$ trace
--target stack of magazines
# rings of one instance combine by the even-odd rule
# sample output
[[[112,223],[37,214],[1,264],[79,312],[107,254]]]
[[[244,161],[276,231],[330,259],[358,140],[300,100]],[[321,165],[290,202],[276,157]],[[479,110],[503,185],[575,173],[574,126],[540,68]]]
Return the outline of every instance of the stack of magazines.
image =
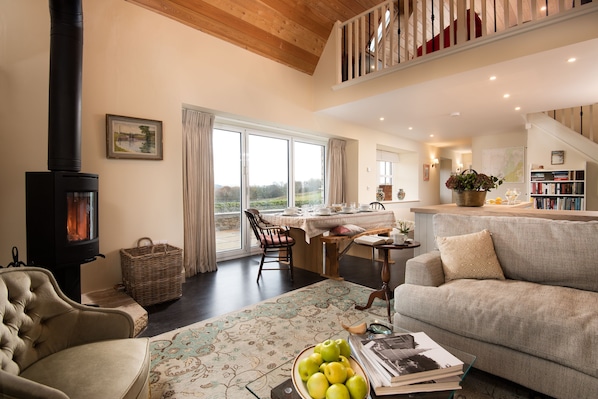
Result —
[[[434,341],[426,334],[422,332],[415,333],[396,333],[389,335],[377,335],[373,336],[350,334],[348,340],[351,347],[353,356],[360,362],[368,376],[373,389],[376,395],[389,395],[462,389],[460,384],[464,363]]]

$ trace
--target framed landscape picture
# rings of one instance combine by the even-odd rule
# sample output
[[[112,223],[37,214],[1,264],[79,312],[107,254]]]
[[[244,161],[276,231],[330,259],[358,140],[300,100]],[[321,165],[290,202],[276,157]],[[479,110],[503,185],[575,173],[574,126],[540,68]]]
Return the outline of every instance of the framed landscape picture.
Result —
[[[163,146],[162,123],[161,121],[106,114],[107,148],[107,158],[124,159],[136,159],[159,160],[163,160]]]

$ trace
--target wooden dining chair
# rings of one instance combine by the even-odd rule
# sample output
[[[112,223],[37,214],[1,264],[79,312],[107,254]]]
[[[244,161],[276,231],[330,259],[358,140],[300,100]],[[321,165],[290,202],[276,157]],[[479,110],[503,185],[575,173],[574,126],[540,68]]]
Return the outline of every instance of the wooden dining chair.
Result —
[[[370,208],[376,210],[385,210],[385,206],[381,203],[376,201],[370,203]]]
[[[273,225],[262,219],[260,213],[257,209],[249,208],[244,211],[259,244],[262,254],[257,279],[258,284],[261,276],[262,270],[289,270],[291,282],[293,279],[293,266],[292,247],[296,241],[290,236],[288,227]],[[279,262],[279,268],[264,268],[264,263]],[[288,266],[281,266],[280,261],[287,262]],[[268,258],[276,258],[271,260],[265,260]]]

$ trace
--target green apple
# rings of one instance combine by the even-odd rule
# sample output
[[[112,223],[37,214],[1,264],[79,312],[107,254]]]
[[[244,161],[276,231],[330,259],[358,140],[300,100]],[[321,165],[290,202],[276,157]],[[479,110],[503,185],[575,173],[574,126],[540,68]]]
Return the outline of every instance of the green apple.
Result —
[[[342,363],[338,362],[329,362],[325,368],[324,373],[330,384],[340,383],[344,383],[347,378],[347,374],[346,367]]]
[[[344,339],[337,339],[336,342],[338,345],[340,349],[340,355],[344,356],[348,359],[351,355],[351,349],[349,343]]]
[[[309,357],[305,357],[299,361],[298,367],[298,371],[302,381],[307,381],[311,375],[319,371],[319,365],[314,360]]]
[[[322,399],[326,398],[326,393],[329,387],[329,383],[324,374],[317,372],[310,377],[307,381],[307,389],[310,396],[314,399]]]
[[[338,345],[334,340],[329,339],[321,343],[323,344],[320,349],[320,353],[322,356],[323,361],[328,362],[334,362],[338,360],[340,355],[340,349]]]
[[[322,357],[320,353],[313,353],[308,357],[311,358],[319,367],[323,362],[323,361]]]
[[[349,367],[346,368],[347,372],[347,379],[348,379],[356,374],[355,373],[355,372],[353,368]]]
[[[318,343],[314,348],[314,353],[320,353],[322,345],[322,343]]]
[[[328,364],[328,362],[324,362],[320,364],[319,371],[322,373],[324,373],[326,365]]]
[[[327,389],[325,398],[328,399],[351,399],[350,394],[348,388],[344,385],[340,383],[337,383],[333,384]]]
[[[345,366],[345,367],[350,368],[351,366],[350,362],[349,361],[345,356],[341,355],[339,357],[338,363],[339,362]]]
[[[367,397],[368,391],[368,387],[366,381],[363,376],[357,374],[349,378],[348,378],[345,384],[349,392],[351,399],[363,399]]]

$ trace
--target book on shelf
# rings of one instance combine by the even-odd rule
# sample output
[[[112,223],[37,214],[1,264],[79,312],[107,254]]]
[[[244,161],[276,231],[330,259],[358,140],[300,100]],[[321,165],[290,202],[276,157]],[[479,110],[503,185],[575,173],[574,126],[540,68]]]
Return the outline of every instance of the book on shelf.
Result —
[[[361,236],[354,239],[354,242],[358,244],[374,246],[376,245],[387,244],[391,244],[393,243],[393,239],[391,237],[375,235],[364,235],[366,236]]]
[[[407,334],[394,334],[387,336],[377,336],[370,338],[364,335],[350,335],[348,340],[353,354],[363,367],[370,381],[372,387],[376,395],[385,395],[404,394],[420,392],[429,392],[461,389],[460,383],[463,372],[463,363],[423,333],[411,333]],[[406,357],[400,363],[414,363],[423,362],[429,370],[422,370],[422,366],[416,369],[407,366],[408,371],[403,372],[400,379],[378,360],[379,356],[373,353],[372,347],[380,347],[380,342],[386,342],[381,346],[396,346],[398,342],[403,342],[398,346],[405,346],[404,342],[414,342],[417,338],[426,346],[426,351],[418,353],[415,357],[411,354],[403,353]],[[432,358],[441,359],[440,368],[435,368],[430,360],[422,360],[421,356],[432,356]],[[430,351],[438,351],[440,347],[440,353],[429,354]],[[404,357],[400,355],[392,358]]]

